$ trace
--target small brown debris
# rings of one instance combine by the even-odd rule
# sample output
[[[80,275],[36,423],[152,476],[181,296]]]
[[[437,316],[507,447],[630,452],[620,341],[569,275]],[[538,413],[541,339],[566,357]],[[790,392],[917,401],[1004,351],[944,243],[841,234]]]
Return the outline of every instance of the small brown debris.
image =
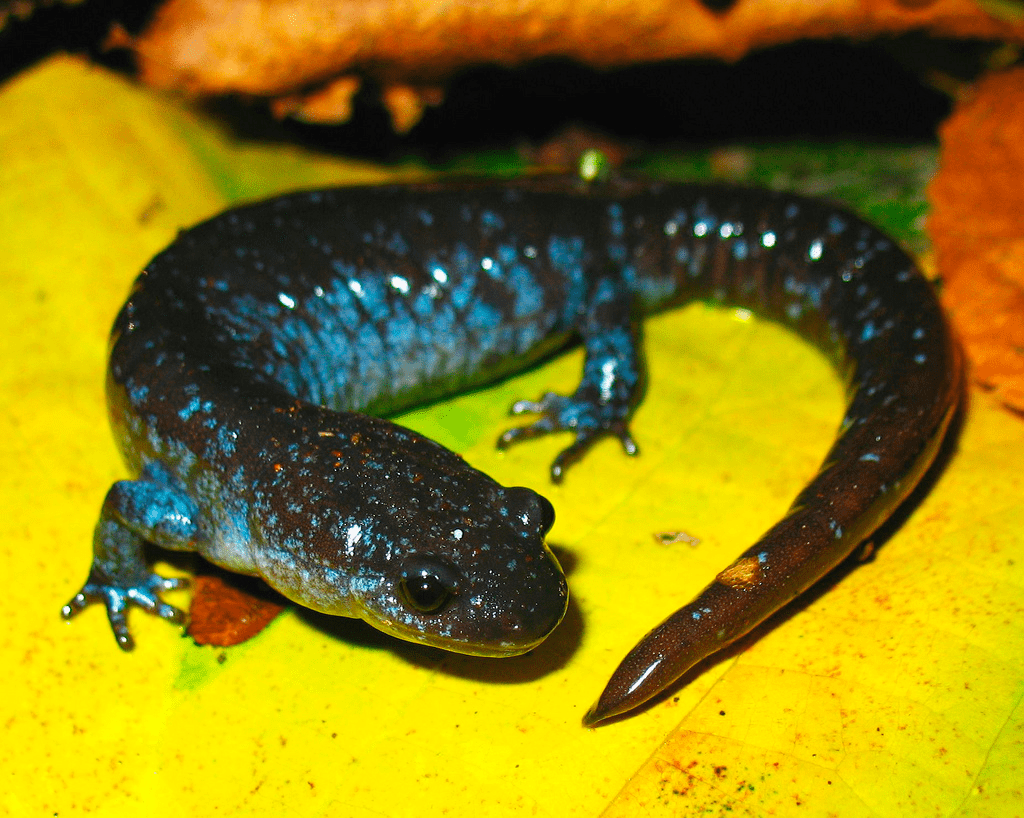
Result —
[[[195,592],[191,604],[188,632],[197,644],[224,647],[240,644],[262,631],[285,607],[280,602],[251,594],[226,582],[219,574],[198,575],[194,581]]]

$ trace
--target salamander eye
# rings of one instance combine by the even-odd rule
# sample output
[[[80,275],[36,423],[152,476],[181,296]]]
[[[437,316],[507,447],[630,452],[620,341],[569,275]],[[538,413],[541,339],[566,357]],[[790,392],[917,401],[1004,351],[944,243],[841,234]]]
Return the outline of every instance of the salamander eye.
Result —
[[[399,596],[404,604],[421,613],[435,613],[442,609],[453,597],[457,589],[457,581],[451,568],[445,564],[429,558],[413,558],[406,563],[398,584]]]

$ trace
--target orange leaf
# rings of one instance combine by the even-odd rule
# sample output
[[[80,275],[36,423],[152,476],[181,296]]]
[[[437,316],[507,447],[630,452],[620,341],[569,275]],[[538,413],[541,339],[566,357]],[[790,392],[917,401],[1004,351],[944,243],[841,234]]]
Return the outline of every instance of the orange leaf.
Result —
[[[943,295],[970,354],[973,376],[980,385],[992,390],[1008,407],[1024,412],[1024,184],[1024,68],[984,77],[942,127],[942,158],[940,170],[928,189],[933,206],[929,226],[944,287]]]

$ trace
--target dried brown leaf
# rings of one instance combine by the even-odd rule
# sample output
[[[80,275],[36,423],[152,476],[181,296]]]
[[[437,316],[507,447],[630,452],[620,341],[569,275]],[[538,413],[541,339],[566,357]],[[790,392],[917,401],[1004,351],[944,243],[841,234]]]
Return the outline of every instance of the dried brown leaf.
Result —
[[[920,29],[946,37],[985,37],[1024,42],[1024,25],[991,16],[972,0],[738,0],[727,12],[715,13],[696,0],[460,0],[169,0],[135,44],[142,79],[154,85],[202,95],[236,93],[292,99],[340,76],[371,75],[388,90],[397,85],[391,110],[402,127],[408,127],[428,90],[462,67],[487,63],[512,66],[543,57],[566,57],[598,68],[695,56],[735,60],[754,49],[804,38],[860,38]],[[316,104],[301,110],[306,119],[317,116]],[[344,106],[327,111],[333,121],[344,114]]]
[[[1007,406],[1024,412],[1024,184],[1024,68],[987,76],[959,106],[941,129],[942,157],[940,169],[929,188],[932,209],[929,224],[939,268],[945,282],[944,297],[968,349],[976,382],[995,391]]]
[[[217,574],[201,574],[194,579],[195,590],[190,609],[189,634],[197,644],[224,647],[239,644],[253,637],[267,626],[284,608],[279,598],[269,599],[267,590],[245,589],[226,582],[222,576]]]

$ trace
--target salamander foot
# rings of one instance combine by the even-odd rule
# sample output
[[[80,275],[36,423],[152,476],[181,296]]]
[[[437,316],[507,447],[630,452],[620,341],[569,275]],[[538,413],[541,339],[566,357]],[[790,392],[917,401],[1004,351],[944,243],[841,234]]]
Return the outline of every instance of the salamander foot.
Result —
[[[165,578],[151,572],[141,581],[129,586],[117,584],[108,579],[104,572],[94,567],[82,589],[61,609],[61,615],[67,621],[90,604],[100,602],[105,606],[110,624],[119,647],[126,651],[134,650],[135,643],[127,627],[126,610],[133,605],[176,624],[182,624],[188,619],[185,612],[161,601],[158,593],[185,587],[190,583],[186,578]]]
[[[535,413],[542,417],[528,425],[507,430],[498,440],[498,448],[504,449],[519,441],[535,438],[552,432],[573,431],[576,435],[575,441],[557,456],[551,466],[551,478],[556,483],[561,481],[568,467],[579,461],[596,441],[606,435],[613,435],[619,439],[625,452],[633,457],[639,450],[628,429],[628,407],[620,407],[615,404],[603,403],[582,397],[579,392],[571,397],[548,392],[539,401],[519,400],[511,408],[511,414],[516,415]]]

